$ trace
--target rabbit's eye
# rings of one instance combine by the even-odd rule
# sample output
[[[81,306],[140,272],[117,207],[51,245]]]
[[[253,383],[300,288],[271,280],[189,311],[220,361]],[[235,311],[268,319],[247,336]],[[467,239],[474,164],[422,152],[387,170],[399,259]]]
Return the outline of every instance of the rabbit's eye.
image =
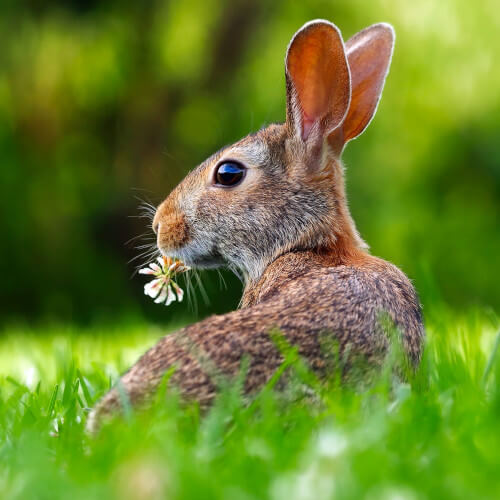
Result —
[[[245,172],[245,168],[239,164],[234,162],[225,162],[218,166],[215,172],[215,184],[225,186],[233,186],[239,183],[243,179]]]

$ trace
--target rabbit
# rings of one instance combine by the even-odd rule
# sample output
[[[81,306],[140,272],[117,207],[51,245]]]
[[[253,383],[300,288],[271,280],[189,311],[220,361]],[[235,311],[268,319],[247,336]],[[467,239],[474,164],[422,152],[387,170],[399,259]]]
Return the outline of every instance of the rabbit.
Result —
[[[146,404],[167,371],[175,366],[169,383],[175,385],[186,400],[196,400],[202,408],[208,408],[217,390],[216,374],[231,377],[239,373],[243,357],[249,360],[244,386],[245,393],[252,396],[268,381],[284,358],[269,334],[274,328],[294,347],[313,371],[324,377],[332,369],[320,339],[325,335],[336,343],[340,352],[352,352],[378,367],[388,352],[389,341],[380,322],[380,313],[387,315],[399,331],[402,346],[410,365],[416,368],[420,360],[425,336],[419,300],[411,281],[394,265],[370,254],[351,217],[346,198],[341,154],[346,144],[363,132],[375,114],[392,57],[395,35],[392,26],[382,23],[367,27],[344,43],[339,29],[327,20],[313,20],[300,28],[289,43],[285,60],[286,94],[286,120],[284,124],[272,124],[217,152],[191,172],[158,207],[152,223],[161,254],[177,258],[196,268],[227,266],[243,274],[245,285],[240,307],[235,311],[222,315],[215,315],[166,336],[142,356],[93,409],[87,421],[88,431],[95,432],[105,418],[120,409],[124,393],[132,405]]]

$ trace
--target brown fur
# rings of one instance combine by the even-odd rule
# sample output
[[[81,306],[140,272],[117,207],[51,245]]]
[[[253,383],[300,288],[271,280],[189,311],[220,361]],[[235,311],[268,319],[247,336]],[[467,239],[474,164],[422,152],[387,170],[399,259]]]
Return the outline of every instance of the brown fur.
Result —
[[[282,361],[282,356],[268,335],[271,329],[278,328],[292,345],[298,346],[299,352],[313,369],[324,375],[328,356],[322,349],[322,333],[327,332],[332,340],[338,341],[341,355],[348,348],[353,355],[363,355],[367,361],[377,364],[382,360],[389,342],[377,320],[379,313],[386,311],[403,333],[403,344],[412,361],[417,364],[420,358],[423,333],[419,303],[410,282],[395,266],[376,258],[370,257],[360,266],[343,265],[327,267],[325,256],[309,252],[291,252],[274,261],[269,267],[259,283],[246,289],[243,301],[246,305],[239,310],[222,316],[214,316],[165,337],[142,357],[121,379],[133,404],[139,404],[156,388],[167,370],[173,366],[177,367],[170,382],[180,388],[186,399],[196,399],[203,406],[209,405],[215,395],[217,377],[209,367],[215,366],[218,373],[233,377],[238,374],[243,356],[249,356],[251,361],[244,389],[253,393],[265,384]],[[120,407],[120,397],[117,390],[113,388],[98,405],[93,416],[94,423]]]
[[[389,341],[379,318],[384,312],[398,328],[404,350],[415,367],[420,359],[424,333],[418,298],[408,278],[392,264],[370,255],[351,218],[346,200],[342,165],[339,156],[345,142],[364,129],[375,111],[392,51],[393,32],[385,25],[374,25],[352,39],[356,57],[341,57],[344,47],[339,31],[329,23],[322,21],[307,24],[292,40],[287,58],[294,63],[287,67],[287,122],[282,125],[272,125],[218,152],[189,174],[159,207],[154,222],[159,249],[200,268],[227,265],[244,273],[246,284],[239,310],[220,316],[213,316],[165,337],[146,353],[120,380],[133,405],[146,402],[168,369],[176,367],[171,380],[187,399],[195,399],[203,406],[210,404],[216,392],[218,376],[233,377],[239,372],[243,358],[248,356],[250,363],[244,390],[252,395],[268,381],[282,361],[282,355],[271,340],[270,331],[277,328],[319,375],[327,375],[332,368],[323,340],[337,342],[342,355],[348,352],[376,366],[384,359]],[[214,183],[214,170],[223,161],[237,161],[246,167],[245,180],[231,189],[222,188]],[[88,429],[95,430],[103,417],[120,407],[119,391],[113,388],[98,404],[89,418]],[[335,65],[345,69],[346,59],[351,65],[335,89],[346,94],[329,98],[327,93],[336,74]],[[356,99],[351,102],[351,82],[346,75],[354,75],[352,81],[361,83],[352,92]],[[335,55],[334,67],[322,72],[331,54]],[[376,70],[367,71],[350,60],[368,63]],[[353,123],[337,122],[344,116],[352,116]],[[360,107],[355,111],[345,108],[349,104]],[[373,50],[373,46],[386,47],[390,50]],[[352,135],[344,138],[345,129]]]

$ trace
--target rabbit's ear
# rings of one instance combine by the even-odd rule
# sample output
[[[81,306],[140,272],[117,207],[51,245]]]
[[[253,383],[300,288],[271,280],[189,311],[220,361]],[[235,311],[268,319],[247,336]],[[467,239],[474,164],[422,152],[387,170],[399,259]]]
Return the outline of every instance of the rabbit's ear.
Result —
[[[287,123],[293,133],[299,136],[306,142],[313,140],[319,143],[342,122],[348,110],[350,98],[350,76],[342,37],[337,27],[328,21],[316,20],[305,24],[293,37],[288,47],[285,64],[287,88]]]
[[[379,23],[366,28],[355,35],[346,42],[346,51],[351,75],[352,95],[348,113],[342,125],[330,135],[329,141],[334,150],[340,155],[345,143],[361,134],[366,128],[375,114],[389,68],[393,51],[395,35],[391,25],[384,23]]]

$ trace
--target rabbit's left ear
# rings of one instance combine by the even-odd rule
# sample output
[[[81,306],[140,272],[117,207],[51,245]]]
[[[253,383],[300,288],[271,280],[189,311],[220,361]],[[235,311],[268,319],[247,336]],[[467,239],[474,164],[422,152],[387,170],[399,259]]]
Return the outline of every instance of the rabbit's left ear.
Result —
[[[349,107],[350,97],[350,74],[341,34],[337,27],[328,21],[318,20],[305,24],[293,37],[288,48],[285,63],[287,90],[287,125],[292,133],[298,136],[308,144],[312,143],[319,149],[325,137],[343,122]]]
[[[384,23],[379,23],[366,28],[355,35],[346,42],[346,50],[351,76],[352,96],[347,115],[341,126],[334,131],[328,139],[333,151],[340,155],[346,143],[360,135],[366,128],[375,114],[389,69],[393,52],[395,35],[391,25]]]

